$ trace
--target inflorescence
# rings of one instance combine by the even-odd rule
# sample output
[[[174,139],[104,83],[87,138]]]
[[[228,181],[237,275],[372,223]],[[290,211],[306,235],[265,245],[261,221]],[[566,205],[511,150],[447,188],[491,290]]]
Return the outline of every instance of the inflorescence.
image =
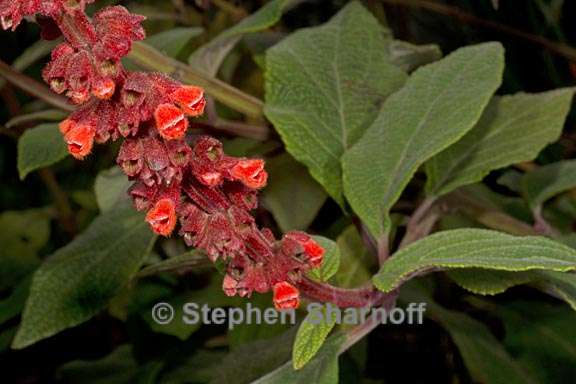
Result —
[[[287,233],[278,241],[268,228],[259,229],[250,213],[258,204],[257,191],[267,184],[267,176],[263,160],[231,157],[224,154],[221,141],[208,136],[187,136],[188,118],[202,116],[206,102],[202,88],[184,85],[162,74],[127,71],[121,64],[121,58],[128,54],[134,41],[143,40],[146,35],[141,25],[144,17],[132,14],[122,6],[105,7],[91,18],[85,14],[85,6],[94,0],[0,0],[0,22],[4,29],[15,29],[24,17],[34,17],[43,28],[42,36],[47,39],[64,35],[64,41],[53,50],[50,61],[43,71],[43,78],[54,92],[67,96],[78,108],[59,126],[71,155],[81,160],[91,153],[93,144],[124,139],[116,162],[133,183],[129,190],[136,210],[147,211],[146,220],[155,233],[168,237],[177,230],[187,245],[203,250],[213,262],[220,260],[226,264],[226,273],[223,280],[223,290],[228,295],[250,296],[253,291],[261,293],[273,290],[275,307],[279,309],[298,308],[300,298],[297,286],[306,270],[320,267],[325,251],[306,233],[295,231]]]

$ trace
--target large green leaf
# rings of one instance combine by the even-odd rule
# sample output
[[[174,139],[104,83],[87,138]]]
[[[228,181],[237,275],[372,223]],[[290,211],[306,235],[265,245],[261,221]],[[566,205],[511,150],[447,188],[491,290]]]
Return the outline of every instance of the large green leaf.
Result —
[[[387,100],[378,116],[361,140],[344,155],[343,161],[345,193],[353,209],[377,238],[389,230],[390,223],[388,212],[421,164],[459,139],[476,124],[489,100],[501,82],[504,58],[502,46],[498,43],[487,43],[479,45],[462,48],[435,63],[422,67],[413,74],[402,89]]]
[[[534,159],[545,146],[557,140],[561,133],[567,115],[570,109],[574,88],[568,88],[537,94],[521,94],[494,98],[485,111],[478,124],[459,141],[428,161],[426,165],[428,194],[436,196],[445,194],[461,186],[479,181],[491,171],[517,163]],[[576,176],[571,177],[576,183]]]
[[[393,64],[386,48],[391,41],[389,34],[368,11],[356,2],[352,2],[325,24],[319,27],[303,29],[294,33],[267,51],[266,60],[266,96],[265,113],[282,137],[290,154],[309,167],[311,173],[324,187],[334,199],[343,204],[340,158],[362,135],[375,118],[384,100],[404,83],[406,74]]]
[[[263,202],[273,215],[282,231],[286,232],[292,230],[306,230],[315,218],[327,197],[325,191],[310,175],[305,167],[298,163],[287,153],[267,161],[266,168],[270,175],[268,184],[262,195]]]
[[[23,179],[31,172],[40,168],[49,166],[65,158],[68,154],[66,145],[56,124],[43,124],[31,129],[27,130],[20,138],[18,142],[18,169],[21,180]]]
[[[336,311],[330,311],[325,305],[321,305],[315,308],[310,307],[308,314],[299,327],[294,344],[292,354],[292,361],[294,369],[300,369],[306,365],[316,354],[320,349],[324,343],[328,335],[336,324]]]
[[[521,188],[524,195],[532,208],[534,208],[556,195],[576,187],[576,160],[567,160],[543,166],[525,174],[521,181]]]
[[[445,328],[458,348],[464,362],[474,382],[486,384],[531,384],[538,383],[522,365],[511,356],[501,343],[491,332],[487,326],[477,320],[462,313],[446,309],[435,302],[430,295],[424,290],[422,285],[417,282],[412,282],[401,290],[400,300],[407,302],[426,302],[426,316],[437,322]]]
[[[537,269],[564,271],[576,269],[576,251],[569,247],[546,238],[534,236],[518,237],[490,230],[476,229],[459,229],[439,232],[410,245],[399,251],[383,265],[378,274],[374,276],[373,281],[377,287],[385,292],[391,291],[412,275],[439,269],[466,268],[480,268],[509,271],[523,271]]]
[[[266,29],[270,27],[279,21],[284,11],[302,0],[272,0],[257,11],[244,19],[233,27],[223,32],[207,44],[196,50],[189,58],[189,64],[198,70],[212,76],[216,75],[224,59],[245,34],[257,32]]]
[[[333,278],[336,285],[346,288],[352,288],[360,286],[368,282],[372,275],[371,268],[375,263],[375,257],[365,248],[362,240],[355,226],[351,225],[340,234],[337,240],[337,244],[340,251],[341,262],[337,271]]]
[[[52,255],[35,273],[19,331],[13,344],[13,348],[23,348],[40,340],[88,320],[106,306],[108,302],[129,280],[132,275],[136,273],[142,262],[146,258],[155,238],[140,214],[136,213],[131,207],[119,206],[95,219],[85,232],[76,238],[69,244]]]

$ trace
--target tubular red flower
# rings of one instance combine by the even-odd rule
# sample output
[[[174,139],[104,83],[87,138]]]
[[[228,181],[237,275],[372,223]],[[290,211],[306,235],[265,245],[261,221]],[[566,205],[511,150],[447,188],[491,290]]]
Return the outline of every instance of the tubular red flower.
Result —
[[[91,152],[93,145],[95,133],[93,128],[91,126],[80,123],[78,124],[72,124],[72,125],[65,135],[65,141],[67,144],[69,153],[77,159],[82,160]]]
[[[158,131],[162,137],[168,140],[181,139],[183,138],[188,127],[188,122],[182,110],[172,104],[166,103],[158,106],[155,111],[154,115]]]
[[[191,86],[183,86],[174,91],[171,95],[172,99],[178,104],[187,115],[194,117],[199,116],[203,114],[206,102],[204,95],[204,91],[201,87]]]
[[[309,261],[312,267],[314,268],[318,267],[322,264],[323,258],[325,251],[321,246],[312,239],[310,239],[303,244],[304,248],[304,252],[309,256]]]
[[[241,182],[250,188],[259,189],[266,185],[268,176],[266,171],[264,169],[264,161],[259,159],[241,159],[231,168],[230,173],[233,178]]]
[[[276,310],[293,309],[298,308],[300,303],[300,297],[298,289],[291,284],[284,281],[285,282],[280,282],[274,285],[273,290],[273,300]]]
[[[107,100],[111,98],[115,93],[116,85],[112,79],[108,78],[104,78],[98,79],[92,84],[92,94],[98,98],[102,100]]]
[[[146,220],[150,225],[154,232],[163,236],[169,236],[174,230],[176,223],[176,208],[174,202],[168,198],[163,198],[156,202],[153,208],[146,214]]]

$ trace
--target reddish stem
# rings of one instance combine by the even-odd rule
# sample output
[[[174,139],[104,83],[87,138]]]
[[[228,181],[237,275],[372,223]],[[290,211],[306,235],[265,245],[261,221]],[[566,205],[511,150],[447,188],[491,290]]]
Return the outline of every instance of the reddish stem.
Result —
[[[343,308],[352,307],[369,307],[380,304],[386,297],[396,296],[395,292],[391,293],[387,295],[374,289],[371,285],[365,288],[360,288],[348,289],[336,287],[329,284],[317,282],[305,277],[298,283],[298,287],[304,295],[314,300],[325,302],[329,302]]]

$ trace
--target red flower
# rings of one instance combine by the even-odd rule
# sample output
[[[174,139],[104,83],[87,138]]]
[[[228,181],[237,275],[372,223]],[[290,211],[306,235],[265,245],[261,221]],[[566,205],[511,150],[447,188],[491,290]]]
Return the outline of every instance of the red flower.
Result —
[[[116,87],[115,82],[109,78],[97,79],[92,86],[92,94],[98,98],[102,100],[108,100],[114,95]]]
[[[179,139],[183,138],[188,127],[188,122],[182,110],[172,104],[166,103],[158,106],[155,111],[154,115],[158,131],[162,137],[168,140]]]
[[[311,238],[303,244],[304,251],[309,258],[310,265],[314,268],[320,267],[322,263],[325,250]]]
[[[273,288],[273,300],[276,310],[290,309],[294,309],[299,307],[300,302],[298,289],[286,281],[275,284]]]
[[[163,198],[156,202],[153,208],[146,214],[146,220],[150,225],[154,232],[164,236],[169,236],[175,228],[176,220],[176,211],[174,202],[168,198]]]
[[[172,99],[180,106],[185,113],[193,117],[195,117],[203,114],[206,102],[204,95],[204,91],[202,88],[194,86],[182,86],[175,91],[171,95]]]
[[[66,119],[61,122],[60,122],[59,126],[60,132],[64,135],[66,135],[76,123],[76,122],[70,119]]]
[[[267,181],[268,175],[264,168],[264,161],[259,159],[241,159],[231,168],[230,173],[233,178],[240,181],[247,186],[254,189],[258,189],[264,187]]]
[[[68,146],[68,150],[71,155],[80,160],[81,160],[91,152],[93,145],[95,133],[93,128],[91,126],[84,124],[76,124],[72,122],[64,124],[67,120],[65,120],[61,125],[60,129],[67,129],[64,139]],[[61,128],[63,124],[64,128]]]

